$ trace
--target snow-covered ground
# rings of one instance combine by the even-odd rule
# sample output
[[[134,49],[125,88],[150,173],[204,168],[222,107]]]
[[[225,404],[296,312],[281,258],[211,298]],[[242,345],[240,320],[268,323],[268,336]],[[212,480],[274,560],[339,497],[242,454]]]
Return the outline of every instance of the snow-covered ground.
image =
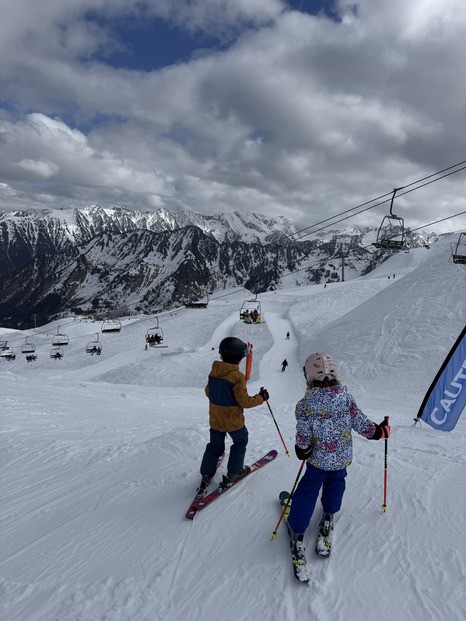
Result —
[[[432,246],[398,254],[368,276],[345,283],[283,290],[260,295],[264,324],[247,326],[238,321],[244,291],[212,300],[206,310],[183,310],[159,317],[167,348],[144,350],[146,331],[155,324],[153,316],[127,318],[119,334],[99,334],[103,355],[91,357],[84,349],[100,330],[99,324],[69,319],[26,333],[0,330],[18,354],[14,363],[0,358],[1,408],[0,461],[0,618],[4,621],[214,621],[271,620],[361,621],[461,621],[466,618],[464,591],[466,516],[464,478],[466,419],[462,418],[451,433],[436,431],[425,424],[413,428],[413,421],[428,386],[466,322],[466,267],[448,263],[450,238],[446,237]],[[314,581],[310,587],[298,583],[293,575],[284,527],[273,542],[270,537],[279,517],[278,493],[292,486],[301,464],[294,455],[294,405],[304,395],[303,362],[308,354],[322,349],[335,356],[341,378],[364,412],[377,423],[389,414],[392,432],[388,452],[388,511],[383,513],[384,443],[367,441],[354,433],[354,461],[349,470],[343,507],[336,525],[331,559],[314,558],[313,544],[319,515],[315,513],[305,540]],[[200,513],[192,523],[184,517],[199,479],[199,464],[208,436],[208,403],[203,389],[220,340],[231,334],[254,344],[253,372],[248,387],[254,395],[263,384],[270,392],[270,404],[292,456],[287,457],[266,404],[245,412],[250,436],[247,459],[250,463],[274,447],[280,452],[278,458]],[[50,359],[51,342],[58,329],[71,337],[62,360]],[[27,334],[36,346],[39,359],[29,364],[19,352]],[[282,359],[288,359],[288,370],[281,372]]]

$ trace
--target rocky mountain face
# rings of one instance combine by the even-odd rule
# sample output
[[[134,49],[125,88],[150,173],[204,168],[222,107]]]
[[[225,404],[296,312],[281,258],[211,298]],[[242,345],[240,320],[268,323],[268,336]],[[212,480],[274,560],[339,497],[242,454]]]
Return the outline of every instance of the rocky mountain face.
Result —
[[[370,249],[365,241],[370,229],[355,229],[350,233],[330,232],[310,240],[294,241],[295,227],[283,217],[270,219],[258,214],[232,213],[206,216],[192,212],[173,213],[163,210],[153,213],[142,213],[124,207],[110,210],[96,206],[76,211],[4,213],[0,215],[0,325],[15,328],[31,327],[33,314],[39,326],[61,313],[97,314],[101,316],[119,316],[133,312],[157,312],[189,303],[223,289],[241,287],[255,293],[279,288],[292,273],[295,285],[336,281],[341,278],[341,255],[345,256],[346,278],[369,272],[391,255],[391,251]],[[421,238],[411,237],[410,245],[425,243]]]

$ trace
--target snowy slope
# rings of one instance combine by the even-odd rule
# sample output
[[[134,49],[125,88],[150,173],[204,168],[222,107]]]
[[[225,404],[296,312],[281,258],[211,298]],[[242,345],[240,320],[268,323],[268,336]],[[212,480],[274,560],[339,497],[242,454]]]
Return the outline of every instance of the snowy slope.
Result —
[[[86,355],[85,346],[99,331],[99,323],[61,319],[59,331],[71,337],[62,361],[48,357],[59,322],[28,333],[10,331],[4,336],[18,353],[15,363],[0,360],[3,407],[0,441],[0,618],[4,621],[145,621],[293,619],[328,621],[416,620],[457,621],[464,619],[465,544],[464,465],[465,418],[450,434],[411,426],[428,385],[466,322],[466,268],[448,263],[450,238],[432,245],[396,255],[368,276],[345,283],[283,290],[260,296],[265,324],[248,327],[237,320],[245,294],[240,292],[211,301],[207,310],[183,310],[159,317],[167,349],[144,350],[145,332],[156,323],[154,317],[140,316],[125,320],[120,334],[99,334],[103,349],[101,357]],[[278,492],[291,488],[301,463],[293,456],[295,403],[305,393],[301,368],[306,355],[321,348],[336,357],[340,375],[365,413],[377,422],[390,415],[388,510],[383,514],[383,442],[369,442],[354,433],[354,461],[349,470],[343,507],[336,526],[334,552],[330,560],[315,559],[312,550],[318,515],[314,516],[305,539],[315,584],[308,588],[294,580],[284,530],[273,542],[270,535],[279,517]],[[270,392],[270,404],[292,456],[287,457],[265,404],[246,413],[250,436],[247,458],[250,462],[275,447],[279,458],[207,508],[192,523],[183,518],[198,481],[199,462],[208,436],[207,402],[203,389],[220,340],[231,334],[254,344],[253,374],[248,387],[252,395],[264,384]],[[28,364],[18,352],[27,334],[37,347],[38,361]],[[290,364],[285,374],[279,370],[285,356]]]

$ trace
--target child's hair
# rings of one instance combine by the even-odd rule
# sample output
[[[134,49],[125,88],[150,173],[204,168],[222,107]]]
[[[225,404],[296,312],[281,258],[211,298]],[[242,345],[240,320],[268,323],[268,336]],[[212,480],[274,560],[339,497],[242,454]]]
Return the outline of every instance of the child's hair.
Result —
[[[308,388],[325,388],[337,385],[341,387],[341,382],[335,378],[325,378],[321,380],[313,379],[308,380],[307,383]]]

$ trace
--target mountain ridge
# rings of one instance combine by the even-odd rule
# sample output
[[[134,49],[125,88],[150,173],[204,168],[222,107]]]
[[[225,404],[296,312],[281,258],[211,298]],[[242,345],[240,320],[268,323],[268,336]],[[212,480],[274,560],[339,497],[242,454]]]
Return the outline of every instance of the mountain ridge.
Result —
[[[345,279],[368,273],[391,255],[392,251],[381,249],[374,251],[367,242],[371,235],[375,240],[375,231],[367,227],[357,227],[345,232],[327,231],[302,240],[295,241],[297,230],[285,217],[271,219],[259,214],[242,214],[238,212],[205,216],[194,212],[171,213],[163,208],[152,214],[132,210],[126,207],[107,209],[95,206],[72,212],[44,210],[0,215],[0,322],[6,327],[30,327],[33,314],[39,325],[64,312],[107,315],[120,315],[135,312],[157,312],[190,303],[215,291],[233,287],[242,287],[254,293],[280,288],[291,273],[295,285],[342,280],[341,261],[345,262]],[[412,247],[426,244],[422,236],[411,234],[408,242]]]

